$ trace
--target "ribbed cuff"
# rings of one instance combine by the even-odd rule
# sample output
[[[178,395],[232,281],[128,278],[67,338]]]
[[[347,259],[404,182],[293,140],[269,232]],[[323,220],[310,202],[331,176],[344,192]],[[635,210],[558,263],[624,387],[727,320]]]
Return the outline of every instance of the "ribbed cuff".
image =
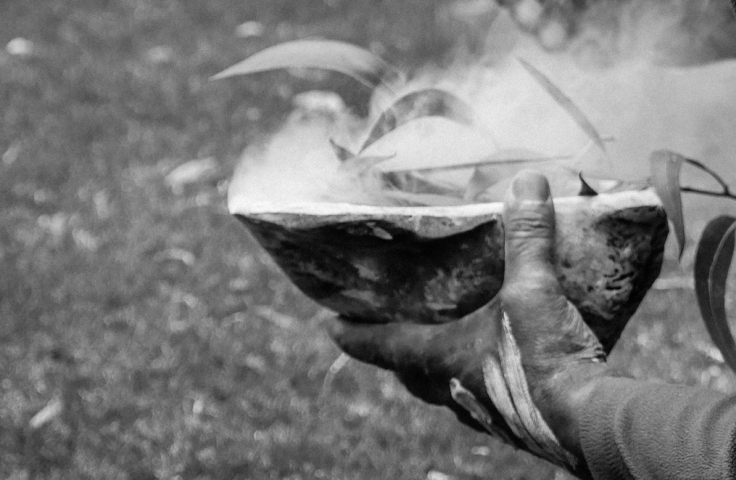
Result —
[[[713,479],[736,478],[736,396],[729,396],[707,389],[607,377],[599,380],[582,413],[579,429],[583,452],[594,479],[644,479],[675,478],[704,480]]]
[[[641,388],[642,383],[632,379],[607,377],[600,380],[583,412],[579,427],[581,441],[584,454],[590,470],[596,480],[618,480],[635,479],[629,471],[617,445],[616,436],[616,414],[618,409]]]

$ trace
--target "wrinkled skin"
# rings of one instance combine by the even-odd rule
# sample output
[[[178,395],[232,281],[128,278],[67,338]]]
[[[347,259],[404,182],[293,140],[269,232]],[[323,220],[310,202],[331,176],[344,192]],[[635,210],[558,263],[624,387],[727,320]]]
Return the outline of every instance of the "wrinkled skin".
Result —
[[[489,356],[498,357],[502,313],[506,313],[510,320],[513,335],[521,352],[522,363],[534,403],[562,446],[576,458],[577,465],[570,471],[582,478],[590,477],[582,452],[577,431],[577,417],[597,379],[612,374],[607,368],[602,347],[575,307],[564,297],[553,268],[554,210],[546,178],[525,170],[516,176],[505,202],[504,222],[507,226],[505,244],[507,269],[501,293],[488,306],[453,323],[434,325],[423,325],[410,323],[368,324],[337,318],[326,325],[331,337],[347,353],[357,359],[394,372],[412,394],[429,403],[446,406],[455,412],[461,421],[481,431],[481,426],[451,397],[449,385],[452,378],[458,379],[490,413],[494,424],[501,429],[504,437],[518,448],[527,449],[522,440],[514,436],[506,421],[489,397],[483,380],[482,361]]]

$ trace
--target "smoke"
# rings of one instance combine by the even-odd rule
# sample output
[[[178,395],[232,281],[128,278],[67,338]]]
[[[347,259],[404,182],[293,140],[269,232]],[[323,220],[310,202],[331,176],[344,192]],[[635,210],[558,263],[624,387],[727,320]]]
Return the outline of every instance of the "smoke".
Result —
[[[430,67],[415,73],[402,91],[431,86],[448,90],[473,106],[477,127],[471,128],[439,118],[420,119],[397,129],[372,146],[365,154],[392,157],[377,166],[383,170],[400,170],[471,162],[492,156],[502,160],[519,154],[527,157],[564,157],[564,162],[536,164],[553,179],[553,191],[557,196],[574,193],[570,169],[578,169],[590,177],[640,181],[648,176],[648,157],[653,150],[668,149],[705,162],[732,183],[736,178],[734,156],[736,146],[736,61],[723,58],[736,51],[736,33],[727,3],[674,0],[651,0],[622,2],[599,2],[598,6],[577,16],[576,36],[564,51],[546,51],[533,36],[521,33],[507,11],[493,11],[494,21],[484,33],[481,56],[467,49],[445,68]],[[343,201],[357,203],[388,203],[354,176],[346,175],[328,142],[331,138],[354,152],[366,133],[371,120],[356,118],[333,103],[329,112],[301,111],[291,117],[282,130],[260,146],[248,148],[230,189],[230,209],[236,211],[249,202]],[[573,101],[607,142],[605,153],[592,146],[589,134],[521,67],[520,58],[537,67]],[[435,174],[442,180],[461,186],[472,176],[472,168]],[[376,95],[372,110],[375,114],[386,106],[386,99]],[[691,184],[710,185],[704,179],[693,175]],[[505,176],[513,175],[513,167],[498,169]],[[454,22],[464,29],[463,38],[468,38],[467,24]],[[487,29],[489,21],[477,21]]]
[[[736,24],[729,0],[635,0],[627,1],[598,2],[583,15],[574,48],[593,63],[612,64],[626,57],[647,58],[654,63],[673,66],[678,65],[682,66],[709,63],[725,58],[733,57],[736,52]]]

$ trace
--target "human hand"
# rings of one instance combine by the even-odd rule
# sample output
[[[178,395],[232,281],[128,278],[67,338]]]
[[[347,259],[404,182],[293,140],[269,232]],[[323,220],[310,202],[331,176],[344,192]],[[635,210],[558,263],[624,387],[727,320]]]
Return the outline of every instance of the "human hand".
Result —
[[[440,325],[402,324],[368,324],[337,318],[328,324],[328,330],[335,342],[348,354],[362,361],[393,371],[414,395],[429,403],[447,406],[455,412],[461,421],[562,466],[581,476],[588,476],[578,436],[576,417],[597,379],[608,373],[602,347],[575,307],[563,295],[552,264],[555,222],[554,209],[546,179],[538,174],[523,171],[514,180],[506,200],[504,213],[506,266],[504,285],[499,295],[484,308],[455,322]]]
[[[546,178],[530,172],[522,172],[515,179],[506,197],[504,210],[505,238],[505,273],[504,284],[499,296],[503,328],[502,347],[511,342],[511,350],[518,349],[520,360],[533,402],[564,448],[578,459],[583,458],[577,426],[579,414],[597,379],[612,374],[605,364],[605,355],[601,345],[576,308],[565,297],[556,277],[553,264],[555,221],[554,208]],[[501,351],[501,369],[506,376],[509,368],[502,365],[511,352]]]

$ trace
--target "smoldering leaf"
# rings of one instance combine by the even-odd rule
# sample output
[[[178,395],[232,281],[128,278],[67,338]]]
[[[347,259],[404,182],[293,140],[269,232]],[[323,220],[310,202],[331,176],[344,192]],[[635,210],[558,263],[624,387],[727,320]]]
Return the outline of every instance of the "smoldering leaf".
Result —
[[[261,51],[213,76],[213,80],[280,69],[293,68],[315,68],[339,72],[347,75],[372,89],[381,86],[391,89],[385,82],[383,78],[400,75],[398,71],[382,59],[367,50],[348,43],[328,40],[297,40],[276,45]]]
[[[385,190],[381,194],[398,205],[417,206],[457,206],[465,203],[462,199],[448,195],[443,195],[424,193],[414,193],[397,190]]]
[[[473,112],[471,107],[456,95],[440,89],[428,88],[409,93],[401,97],[380,114],[363,144],[360,151],[365,150],[379,139],[402,125],[414,120],[425,117],[443,117],[459,123],[469,125],[473,125]]]
[[[539,167],[549,162],[554,163],[558,160],[565,160],[570,157],[544,157],[534,151],[521,149],[503,149],[483,159],[476,165],[465,189],[464,198],[467,202],[474,201],[488,189],[504,179],[511,177],[521,169],[527,167]]]
[[[521,58],[517,58],[525,69],[547,92],[573,119],[586,134],[602,151],[606,150],[605,144],[601,136],[596,129],[585,115],[565,93],[559,88],[545,75],[535,67]]]
[[[681,258],[685,245],[685,231],[679,178],[682,165],[686,157],[670,151],[661,150],[653,152],[650,157],[650,166],[651,180],[655,189],[663,204],[666,214],[673,225],[679,248],[679,254]]]
[[[341,162],[345,162],[352,158],[357,156],[346,148],[336,143],[333,139],[329,139],[330,144],[336,156]]]
[[[360,176],[367,173],[372,170],[379,164],[394,157],[396,155],[389,155],[385,156],[355,156],[344,161],[340,166],[340,171],[346,173]]]
[[[439,165],[423,168],[412,167],[410,170],[421,172],[434,172],[458,170],[479,167],[492,166],[502,171],[504,176],[512,175],[521,168],[531,167],[535,168],[548,164],[560,164],[564,161],[569,160],[573,157],[568,155],[552,156],[544,156],[530,150],[520,149],[503,149],[486,156],[478,160],[459,163],[455,162],[450,164]],[[398,169],[391,169],[392,172],[407,171],[400,168]]]
[[[479,195],[480,195],[493,185],[504,178],[503,176],[499,175],[498,170],[491,166],[474,167],[473,173],[466,187],[463,199],[467,202],[471,202],[477,199]]]
[[[437,195],[446,195],[458,198],[462,197],[462,192],[457,186],[431,178],[421,173],[408,171],[409,172],[382,172],[381,175],[384,182],[385,188],[413,193],[425,193]]]
[[[582,172],[580,172],[579,177],[581,185],[580,191],[578,195],[581,196],[597,196],[598,192],[591,187],[585,180],[583,177]]]

